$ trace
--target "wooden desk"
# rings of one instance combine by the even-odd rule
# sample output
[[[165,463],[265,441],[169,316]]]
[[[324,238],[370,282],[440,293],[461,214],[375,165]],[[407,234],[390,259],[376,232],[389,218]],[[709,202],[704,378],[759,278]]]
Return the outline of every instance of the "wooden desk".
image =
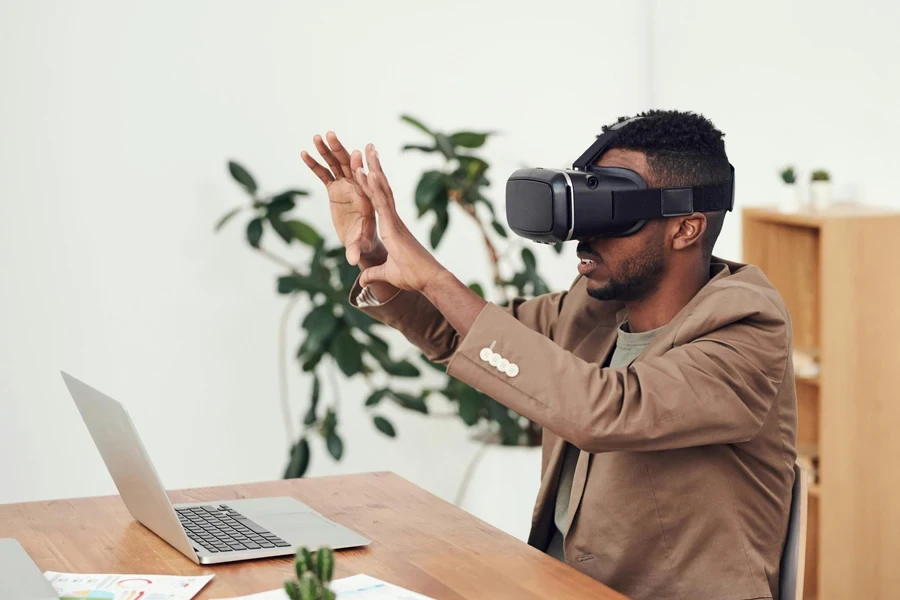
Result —
[[[626,598],[616,592],[391,473],[373,473],[177,491],[170,494],[176,503],[270,496],[291,496],[372,540],[370,547],[336,552],[336,577],[365,573],[438,599],[549,598],[616,600]],[[230,597],[278,588],[293,570],[291,558],[267,559],[213,566],[196,565],[132,519],[118,496],[0,505],[0,536],[17,538],[41,569],[67,572],[201,575],[212,573],[216,576],[197,598],[205,599]]]

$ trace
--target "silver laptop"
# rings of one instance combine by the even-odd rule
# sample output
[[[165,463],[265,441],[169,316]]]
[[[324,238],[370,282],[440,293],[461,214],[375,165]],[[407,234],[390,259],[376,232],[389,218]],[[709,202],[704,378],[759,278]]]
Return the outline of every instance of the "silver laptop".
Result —
[[[193,561],[202,564],[212,564],[293,554],[299,546],[316,548],[324,545],[336,549],[368,545],[369,540],[331,521],[295,499],[286,497],[214,501],[173,505],[143,445],[131,419],[123,405],[63,371],[62,376],[128,510],[134,518]]]
[[[3,598],[37,600],[59,600],[59,596],[38,567],[22,547],[17,540],[10,538],[0,539],[0,590]]]

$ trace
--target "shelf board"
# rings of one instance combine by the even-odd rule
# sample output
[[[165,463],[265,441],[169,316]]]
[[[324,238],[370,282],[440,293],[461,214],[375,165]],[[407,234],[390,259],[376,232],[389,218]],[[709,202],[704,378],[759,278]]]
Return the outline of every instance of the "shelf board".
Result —
[[[817,228],[830,219],[863,218],[881,217],[889,215],[899,215],[898,211],[883,207],[851,203],[837,204],[824,209],[817,209],[806,207],[791,212],[783,211],[776,207],[748,207],[743,209],[744,215],[755,220]]]

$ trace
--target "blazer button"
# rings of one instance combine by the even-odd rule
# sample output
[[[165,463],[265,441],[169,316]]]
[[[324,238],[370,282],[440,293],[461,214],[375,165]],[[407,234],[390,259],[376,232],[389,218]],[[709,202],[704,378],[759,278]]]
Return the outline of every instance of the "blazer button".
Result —
[[[516,377],[519,373],[519,367],[514,363],[510,363],[506,370],[506,374],[510,377]]]
[[[500,353],[493,353],[493,354],[488,361],[490,365],[495,367],[499,364],[502,359],[502,357],[498,354]]]
[[[501,372],[506,373],[511,363],[506,359],[504,358],[497,363],[496,368]]]
[[[486,347],[481,350],[479,355],[482,361],[488,362],[493,354],[493,352],[490,348]]]

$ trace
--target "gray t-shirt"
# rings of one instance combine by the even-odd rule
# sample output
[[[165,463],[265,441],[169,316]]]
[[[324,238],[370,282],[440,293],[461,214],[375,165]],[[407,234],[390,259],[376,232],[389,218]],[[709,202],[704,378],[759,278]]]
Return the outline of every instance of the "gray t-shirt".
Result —
[[[559,478],[554,517],[555,530],[547,550],[548,554],[561,561],[565,562],[564,549],[564,539],[567,531],[569,506],[574,475],[580,451],[570,443],[565,443],[564,456]],[[640,333],[631,333],[622,328],[627,328],[627,322],[618,329],[616,346],[608,366],[612,368],[620,368],[627,367],[650,343],[655,336],[662,328]]]

